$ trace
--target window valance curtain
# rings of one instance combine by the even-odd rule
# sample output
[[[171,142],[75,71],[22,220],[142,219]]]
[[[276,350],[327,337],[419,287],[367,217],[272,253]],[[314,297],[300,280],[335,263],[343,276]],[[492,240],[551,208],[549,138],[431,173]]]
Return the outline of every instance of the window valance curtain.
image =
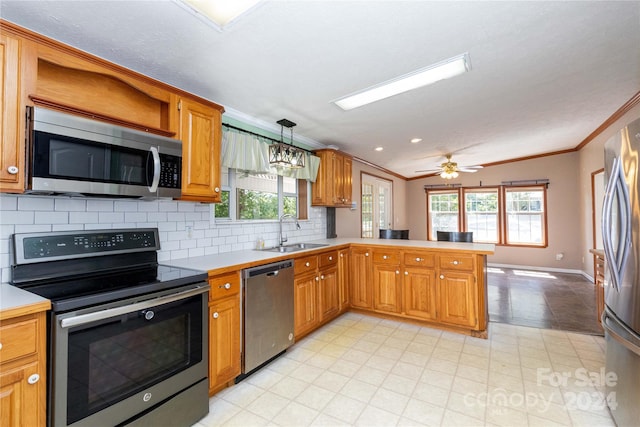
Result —
[[[269,156],[268,150],[269,144],[267,139],[262,139],[254,135],[237,131],[233,129],[223,128],[222,137],[221,161],[223,166],[250,172],[251,173],[268,173],[315,182],[320,162],[320,158],[306,152],[305,167],[299,169],[271,167],[268,160]]]

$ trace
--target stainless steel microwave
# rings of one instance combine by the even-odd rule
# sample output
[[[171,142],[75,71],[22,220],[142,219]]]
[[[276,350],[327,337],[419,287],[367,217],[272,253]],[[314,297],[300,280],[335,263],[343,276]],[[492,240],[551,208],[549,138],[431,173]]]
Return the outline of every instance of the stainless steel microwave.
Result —
[[[154,198],[159,197],[176,198],[181,196],[182,141],[39,107],[29,107],[27,112],[28,122],[28,141],[27,148],[28,174],[27,193],[38,194],[59,194]]]

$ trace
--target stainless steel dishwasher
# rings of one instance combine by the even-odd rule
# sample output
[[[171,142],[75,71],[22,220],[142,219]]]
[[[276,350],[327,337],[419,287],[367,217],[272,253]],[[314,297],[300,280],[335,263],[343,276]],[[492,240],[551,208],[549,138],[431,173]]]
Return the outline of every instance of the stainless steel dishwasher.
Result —
[[[237,379],[240,380],[257,368],[284,352],[294,341],[294,278],[293,259],[243,270],[243,358],[242,375]]]

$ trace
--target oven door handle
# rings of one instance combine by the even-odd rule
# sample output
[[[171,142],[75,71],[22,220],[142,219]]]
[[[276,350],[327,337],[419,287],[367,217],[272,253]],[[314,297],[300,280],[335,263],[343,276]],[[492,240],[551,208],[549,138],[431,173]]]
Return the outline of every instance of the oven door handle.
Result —
[[[173,302],[201,294],[206,293],[209,289],[209,285],[204,285],[193,289],[173,294],[120,307],[112,308],[67,318],[61,319],[60,324],[61,328],[68,328],[83,325],[97,321],[130,313]]]

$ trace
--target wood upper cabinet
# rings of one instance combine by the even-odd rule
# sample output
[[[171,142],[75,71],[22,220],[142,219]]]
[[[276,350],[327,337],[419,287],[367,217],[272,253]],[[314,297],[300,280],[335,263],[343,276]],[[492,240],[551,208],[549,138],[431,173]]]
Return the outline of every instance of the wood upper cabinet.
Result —
[[[352,200],[352,158],[344,154],[334,150],[326,149],[328,150],[319,150],[314,153],[320,158],[320,165],[316,181],[312,185],[312,206],[318,206],[341,207],[350,207]]]
[[[238,271],[209,277],[209,283],[211,287],[209,297],[209,394],[212,395],[223,388],[241,373],[241,353],[240,298],[240,273]]]
[[[9,36],[5,34],[0,34],[0,61],[2,66],[0,70],[0,79],[2,86],[0,105],[1,112],[0,143],[0,191],[22,193],[25,188],[25,161],[24,114],[21,101],[21,40]]]
[[[351,295],[350,302],[351,306],[358,308],[369,309],[373,308],[373,293],[372,270],[372,252],[370,248],[352,247],[350,255],[351,271],[351,278],[350,285]]]
[[[0,324],[0,410],[2,416],[2,426],[44,426],[46,422],[46,321],[45,312],[41,312],[3,320]]]
[[[182,199],[189,200],[211,202],[221,202],[220,174],[221,172],[220,163],[221,135],[221,113],[218,109],[184,98],[178,102],[180,113],[180,136],[183,146]]]

